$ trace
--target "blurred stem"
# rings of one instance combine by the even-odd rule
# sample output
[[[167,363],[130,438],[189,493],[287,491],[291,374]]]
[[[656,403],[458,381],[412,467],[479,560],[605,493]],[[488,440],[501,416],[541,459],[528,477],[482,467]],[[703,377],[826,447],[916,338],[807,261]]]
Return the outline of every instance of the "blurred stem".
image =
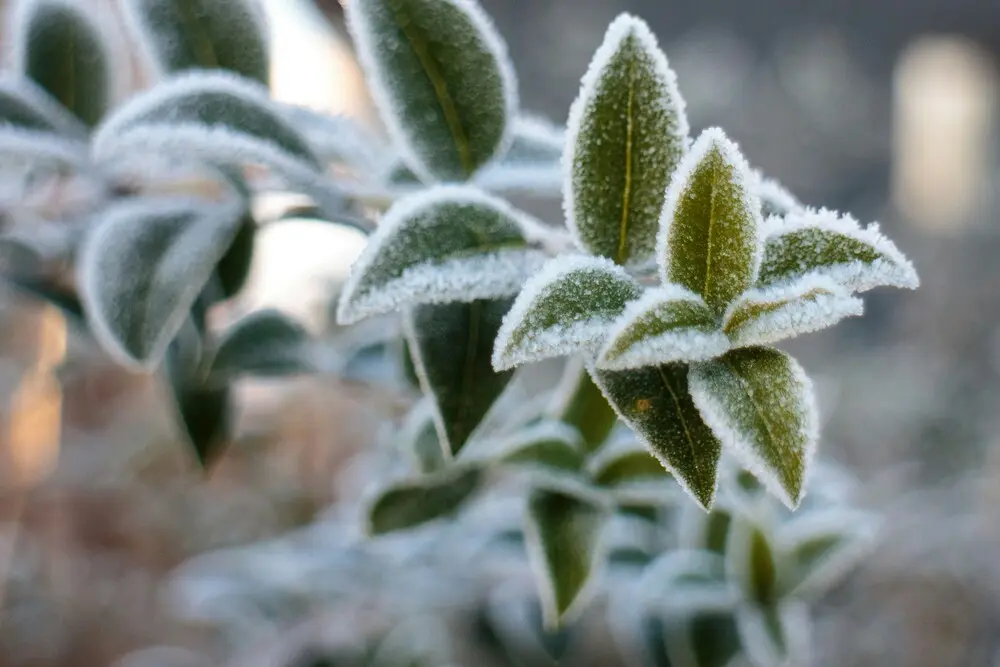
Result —
[[[554,401],[549,411],[549,416],[564,422],[577,428],[583,438],[587,451],[591,453],[597,450],[607,439],[617,420],[617,416],[591,378],[582,359],[573,357],[567,364]]]

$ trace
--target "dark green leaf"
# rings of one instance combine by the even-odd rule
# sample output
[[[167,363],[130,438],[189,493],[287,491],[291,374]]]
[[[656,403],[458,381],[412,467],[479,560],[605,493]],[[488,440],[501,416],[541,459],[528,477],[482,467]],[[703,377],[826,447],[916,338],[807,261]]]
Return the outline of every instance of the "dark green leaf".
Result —
[[[406,314],[405,320],[408,342],[423,392],[435,401],[439,436],[452,454],[458,454],[513,377],[513,371],[494,372],[490,360],[490,352],[504,315],[510,307],[512,299],[494,301],[480,300],[470,302],[417,306]]]
[[[549,417],[562,421],[573,426],[580,433],[587,453],[593,453],[605,443],[617,422],[617,416],[598,386],[594,383],[582,360],[577,357],[569,360],[548,412]]]
[[[498,443],[498,460],[503,463],[528,465],[567,471],[579,471],[583,464],[584,455],[581,445],[581,437],[575,429],[560,422],[543,422],[521,429],[513,435]]]
[[[782,579],[783,591],[795,597],[817,596],[824,593],[841,580],[868,554],[874,542],[880,520],[869,513],[839,509],[813,511],[780,527],[777,540],[780,550],[790,562]]]
[[[655,480],[664,481],[671,476],[659,462],[656,458],[652,457],[646,449],[626,449],[615,452],[610,456],[601,457],[593,473],[593,481],[600,486],[611,487],[616,487],[639,481],[646,481]]]
[[[401,148],[408,166],[420,175],[443,181],[464,181],[505,147],[517,105],[516,81],[503,42],[478,3],[454,0],[353,0],[345,6],[348,25],[374,99],[395,144]]]
[[[707,610],[695,613],[686,623],[689,644],[695,667],[727,667],[741,648],[740,641],[732,612]]]
[[[690,373],[691,393],[702,417],[719,439],[787,506],[794,509],[802,498],[807,470],[818,436],[818,420],[811,382],[799,364],[787,354],[771,348],[754,347],[734,350],[716,360],[695,365]]]
[[[619,415],[637,434],[650,451],[690,494],[706,509],[711,507],[715,496],[721,444],[702,419],[691,398],[688,387],[688,367],[684,364],[672,364],[625,371],[596,371],[594,378]]]
[[[652,257],[665,194],[672,175],[685,152],[689,129],[674,75],[648,26],[642,20],[623,14],[611,24],[582,81],[581,91],[570,112],[565,164],[569,172],[566,196],[568,222],[580,245],[593,254],[606,257],[620,264],[639,264]]]
[[[282,377],[312,372],[316,367],[311,355],[309,334],[301,325],[276,310],[267,309],[255,312],[238,321],[224,334],[212,359],[210,371],[213,379],[224,379],[228,381],[244,375],[263,377]]]
[[[396,483],[380,493],[368,510],[368,533],[374,535],[408,529],[436,519],[454,515],[462,505],[483,483],[483,471],[480,467],[458,466],[429,475]]]
[[[85,312],[77,294],[69,288],[52,282],[43,278],[24,278],[16,276],[4,276],[4,281],[13,288],[27,296],[49,303],[56,307],[67,316],[69,320],[81,324],[85,323]]]
[[[53,133],[68,137],[82,139],[86,137],[88,130],[79,120],[30,79],[12,76],[0,77],[0,123],[22,129]]]
[[[228,299],[237,295],[243,288],[250,274],[254,252],[257,228],[257,224],[249,210],[244,215],[238,231],[232,243],[216,267],[216,272],[224,298]]]

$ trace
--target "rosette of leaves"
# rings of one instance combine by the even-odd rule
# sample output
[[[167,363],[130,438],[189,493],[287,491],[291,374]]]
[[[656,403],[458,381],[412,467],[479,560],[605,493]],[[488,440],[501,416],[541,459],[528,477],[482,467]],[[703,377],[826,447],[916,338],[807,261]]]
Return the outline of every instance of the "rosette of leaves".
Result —
[[[802,207],[791,195],[750,168],[736,146],[717,127],[704,131],[692,145],[675,77],[646,24],[627,15],[614,20],[591,63],[570,113],[563,166],[565,170],[564,209],[578,251],[552,260],[526,283],[500,328],[492,361],[498,371],[556,356],[582,356],[593,379],[620,417],[703,508],[710,508],[716,495],[719,456],[727,448],[789,508],[801,502],[818,429],[812,386],[799,362],[771,345],[862,312],[862,302],[852,294],[882,285],[915,288],[919,282],[912,266],[874,224],[864,228],[848,215]]]

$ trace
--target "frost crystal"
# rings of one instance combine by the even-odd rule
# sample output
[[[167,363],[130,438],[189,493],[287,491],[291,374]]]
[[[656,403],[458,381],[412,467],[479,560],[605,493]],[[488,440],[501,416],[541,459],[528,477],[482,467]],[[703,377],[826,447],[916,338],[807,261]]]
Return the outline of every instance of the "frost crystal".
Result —
[[[776,180],[765,177],[759,170],[753,170],[753,178],[755,190],[761,201],[762,216],[766,219],[772,216],[784,216],[794,212],[801,212],[804,208],[797,198]]]
[[[830,278],[821,274],[810,274],[795,282],[750,291],[730,307],[725,319],[724,330],[736,346],[768,344],[828,327],[849,316],[860,316],[863,311],[863,302],[849,293]]]
[[[549,261],[544,268],[529,279],[505,318],[494,347],[493,366],[499,370],[552,357],[574,353],[593,354],[603,342],[609,326],[630,301],[640,296],[641,288],[624,270],[607,259],[581,255],[567,255]]]

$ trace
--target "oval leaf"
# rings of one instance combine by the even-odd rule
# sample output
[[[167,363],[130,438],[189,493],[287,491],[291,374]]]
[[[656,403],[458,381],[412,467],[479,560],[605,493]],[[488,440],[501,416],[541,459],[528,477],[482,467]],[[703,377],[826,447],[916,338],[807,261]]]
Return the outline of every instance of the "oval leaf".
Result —
[[[649,28],[641,19],[622,14],[610,26],[583,79],[579,95],[570,110],[564,165],[567,170],[564,192],[568,224],[581,248],[621,264],[638,264],[650,259],[655,249],[657,230],[668,184],[687,147],[689,127],[674,75]]]
[[[441,444],[435,424],[435,410],[433,402],[430,398],[424,398],[409,413],[401,430],[401,439],[402,445],[414,458],[420,471],[425,474],[441,470],[445,467],[449,458]]]
[[[8,75],[0,78],[0,123],[17,128],[42,132],[49,132],[81,140],[86,138],[88,131],[86,127],[43,89],[30,79]]]
[[[753,186],[748,165],[736,146],[717,128],[710,128],[702,133],[677,170],[666,196],[660,230],[658,252],[662,282],[680,284],[700,296],[720,316],[727,306],[753,285],[757,277],[761,254],[760,228],[762,224],[759,199]]]
[[[604,509],[588,498],[563,490],[536,488],[529,495],[525,526],[526,548],[534,572],[543,608],[544,625],[550,629],[555,629],[570,618],[584,605],[589,586],[601,563],[601,538],[605,517]]]
[[[761,287],[787,282],[815,272],[828,277],[851,291],[862,292],[880,286],[889,286],[912,289],[919,287],[919,279],[913,266],[888,238],[881,234],[876,223],[862,229],[858,222],[849,216],[824,209],[789,213],[785,218],[770,218],[765,228],[765,246],[758,282]]]
[[[721,444],[702,419],[691,398],[688,387],[688,366],[678,363],[624,371],[595,371],[594,378],[613,407],[649,450],[703,508],[710,508],[715,498]]]
[[[81,249],[78,264],[78,282],[90,324],[96,336],[110,354],[126,366],[147,370],[159,363],[169,343],[175,336],[238,230],[240,207],[232,204],[210,204],[194,200],[147,200],[124,203],[106,212],[100,223],[90,232]]]
[[[510,307],[511,299],[416,306],[404,316],[404,329],[422,391],[434,401],[436,422],[441,441],[453,455],[460,452],[513,377],[513,371],[495,372],[490,361],[490,352],[504,314]]]
[[[515,77],[503,42],[483,10],[472,0],[353,0],[345,6],[348,29],[355,42],[358,57],[383,121],[408,166],[424,178],[441,181],[466,180],[479,168],[508,146],[510,126],[518,105]]]
[[[614,488],[638,482],[651,481],[663,481],[670,477],[669,472],[645,449],[634,449],[630,448],[613,452],[607,456],[603,456],[593,461],[592,479],[598,486]]]
[[[493,363],[495,368],[506,369],[552,357],[576,353],[593,354],[604,340],[611,322],[624,311],[626,304],[640,296],[642,288],[622,268],[603,258],[584,256],[565,256],[551,260],[525,284],[503,324],[494,346]]]
[[[337,314],[338,324],[349,324],[373,315],[393,311],[405,306],[498,298],[515,294],[528,276],[545,261],[542,252],[528,247],[528,224],[523,216],[502,201],[473,188],[458,186],[439,186],[401,200],[388,211],[351,270],[351,274],[341,293]]]
[[[645,292],[643,297],[631,303],[611,328],[607,341],[598,356],[597,368],[609,370],[625,370],[660,365],[677,361],[702,361],[721,355],[729,349],[729,341],[720,330],[718,318],[699,296],[674,284]]]
[[[733,522],[726,543],[726,566],[727,578],[738,585],[747,601],[767,608],[777,604],[780,591],[779,586],[779,576],[781,572],[778,553],[768,532],[761,526],[750,520],[741,517]]]
[[[768,288],[751,290],[731,306],[725,318],[724,330],[735,346],[746,346],[768,344],[828,327],[849,316],[860,316],[863,311],[863,301],[852,296],[830,278],[814,274],[789,284],[783,284]]]
[[[483,471],[476,467],[456,467],[430,475],[397,483],[381,492],[367,511],[368,532],[371,536],[412,528],[436,519],[454,515],[462,505],[483,483]]]
[[[192,69],[224,69],[267,84],[269,79],[269,52],[267,32],[262,9],[255,0],[128,0],[124,4],[126,15],[151,61],[160,73],[170,73]]]
[[[97,125],[110,105],[112,94],[112,60],[105,34],[105,29],[94,20],[94,10],[74,0],[25,0],[19,3],[15,21],[14,69],[33,80],[55,100],[89,127]]]
[[[261,377],[282,377],[315,371],[315,365],[310,357],[310,336],[302,326],[276,310],[268,309],[250,314],[237,322],[222,336],[211,362],[211,373],[213,377],[231,379],[245,375]]]
[[[617,416],[598,386],[593,381],[582,358],[571,358],[566,365],[559,385],[554,392],[547,413],[549,417],[574,426],[582,438],[584,446],[588,454],[597,451],[607,440],[617,422]]]
[[[543,422],[521,429],[515,434],[496,443],[493,450],[498,462],[517,465],[537,466],[566,471],[579,471],[584,462],[584,456],[581,446],[581,438],[578,432],[570,426],[559,422]]]
[[[735,350],[716,360],[693,366],[690,376],[692,397],[705,421],[716,435],[769,490],[791,509],[797,507],[805,491],[805,480],[818,436],[818,419],[811,382],[799,364],[789,355],[771,348],[754,347]]]

